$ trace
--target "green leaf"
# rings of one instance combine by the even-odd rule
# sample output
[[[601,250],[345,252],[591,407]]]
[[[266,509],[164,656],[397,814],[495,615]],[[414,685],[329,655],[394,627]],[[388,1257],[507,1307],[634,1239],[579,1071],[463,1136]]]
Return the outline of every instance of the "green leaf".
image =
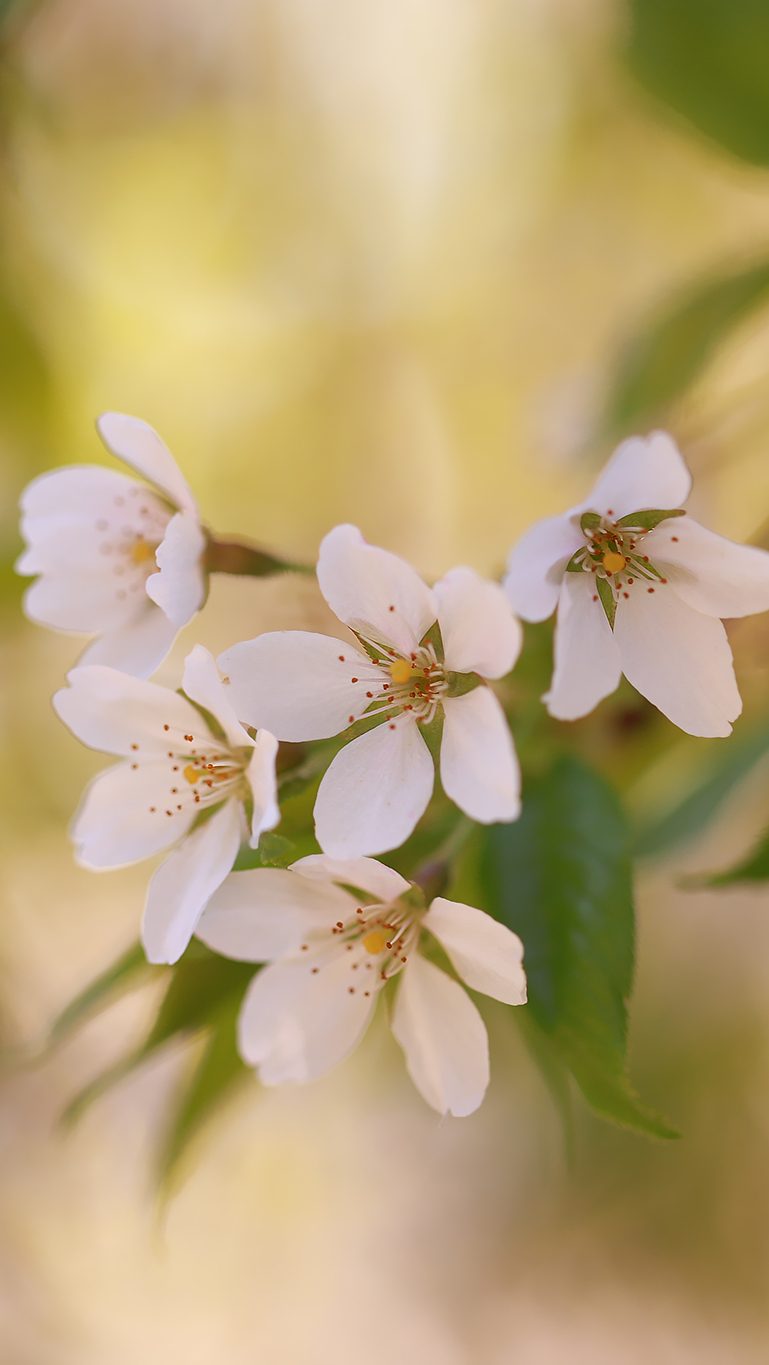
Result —
[[[258,850],[262,866],[274,866],[285,867],[297,858],[298,852],[296,844],[291,840],[273,831],[265,831],[260,836]]]
[[[127,992],[138,988],[166,969],[151,966],[147,961],[142,945],[136,942],[107,969],[97,977],[60,1013],[51,1026],[48,1038],[48,1047],[58,1045],[78,1027]]]
[[[609,435],[642,429],[667,410],[696,380],[730,331],[769,297],[769,260],[763,259],[737,271],[731,270],[698,283],[673,300],[626,349],[611,384],[606,409],[605,426]]]
[[[769,829],[762,836],[750,854],[733,867],[717,873],[705,874],[697,874],[683,879],[681,884],[689,888],[708,887],[719,887],[744,882],[760,882],[769,880]]]
[[[179,1164],[196,1135],[228,1101],[242,1082],[253,1077],[253,1072],[242,1062],[237,1049],[236,1028],[241,1001],[239,997],[226,1002],[213,1018],[211,1030],[191,1076],[186,1079],[160,1149],[157,1161],[157,1178],[162,1204],[179,1186]]]
[[[631,990],[634,953],[634,916],[631,867],[625,822],[617,795],[604,779],[574,757],[563,755],[544,778],[525,784],[522,816],[516,823],[492,825],[483,831],[479,875],[489,910],[518,934],[524,943],[530,1012],[576,1080],[589,1103],[601,1116],[653,1136],[668,1138],[677,1135],[666,1122],[639,1101],[626,1074],[627,1025],[626,1000]]]
[[[764,725],[734,737],[726,748],[716,744],[714,761],[708,767],[701,781],[671,808],[657,813],[635,831],[632,843],[634,856],[643,857],[657,856],[676,846],[685,843],[700,833],[714,817],[725,799],[769,750],[769,727]]]
[[[649,531],[653,529],[663,521],[672,518],[681,516],[685,514],[685,509],[680,508],[666,510],[656,509],[647,509],[626,515],[619,520],[615,525],[625,528],[637,528]]]
[[[627,56],[631,70],[646,89],[700,131],[736,156],[758,165],[769,165],[769,8],[764,0],[669,0],[630,0],[630,27]]]
[[[581,528],[584,534],[589,535],[599,528],[601,524],[601,517],[598,513],[591,511],[585,511],[581,517]]]
[[[613,631],[616,612],[616,600],[611,586],[606,578],[596,575],[595,580],[596,589],[608,621]]]

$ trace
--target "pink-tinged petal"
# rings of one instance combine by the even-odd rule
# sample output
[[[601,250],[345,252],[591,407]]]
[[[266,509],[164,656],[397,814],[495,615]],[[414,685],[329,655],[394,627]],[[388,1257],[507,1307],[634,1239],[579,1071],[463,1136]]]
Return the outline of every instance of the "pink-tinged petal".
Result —
[[[92,665],[74,669],[67,675],[68,687],[58,691],[51,700],[54,710],[77,738],[90,748],[127,757],[140,764],[159,759],[169,751],[189,751],[190,745],[183,737],[189,733],[209,743],[216,743],[200,714],[186,699],[173,691],[103,666]]]
[[[735,543],[705,528],[687,515],[662,523],[643,540],[643,551],[664,577],[668,577],[680,598],[691,607],[706,615],[722,618],[740,617],[769,609],[769,552],[759,548]]]
[[[616,520],[632,512],[649,508],[670,509],[680,507],[688,497],[691,487],[691,475],[673,439],[666,432],[656,431],[645,437],[630,437],[617,447],[598,479],[584,506]]]
[[[99,417],[96,424],[101,439],[111,452],[133,468],[162,491],[177,509],[198,518],[196,503],[173,455],[154,429],[142,420],[122,413],[106,412]]]
[[[381,686],[381,672],[353,647],[332,637],[301,631],[268,632],[253,640],[237,644],[223,653],[218,660],[219,669],[229,678],[229,693],[234,711],[242,721],[258,729],[265,728],[280,740],[298,742],[331,737],[346,728],[365,711],[371,700],[366,694],[376,679]]]
[[[602,699],[617,689],[621,675],[620,651],[596,592],[592,574],[582,573],[565,574],[559,601],[554,650],[554,673],[549,691],[543,698],[551,715],[561,720],[574,720],[590,713]]]
[[[256,849],[262,832],[275,828],[280,823],[281,815],[278,799],[276,772],[276,760],[279,742],[267,730],[261,730],[257,734],[252,757],[245,775],[251,790],[253,801],[250,846]]]
[[[469,987],[510,1005],[524,1004],[527,998],[526,978],[522,963],[524,948],[517,935],[489,915],[474,907],[437,897],[432,903],[422,923],[439,941],[446,951],[457,973]]]
[[[208,900],[230,871],[239,849],[241,822],[241,808],[238,800],[230,799],[203,824],[191,832],[154,873],[149,885],[142,926],[142,940],[148,960],[154,963],[174,963],[179,959],[189,943]]]
[[[21,534],[29,546],[15,567],[19,573],[57,572],[67,569],[97,571],[103,580],[110,565],[107,547],[122,536],[143,537],[149,532],[153,541],[159,541],[170,518],[167,506],[149,489],[123,474],[97,466],[68,466],[47,472],[28,484],[21,497]]]
[[[641,580],[636,580],[627,599],[621,598],[617,611],[614,634],[621,653],[623,671],[633,686],[675,724],[687,733],[705,737],[725,736],[731,733],[731,723],[741,712],[742,704],[735,679],[731,652],[723,625],[719,620],[696,611],[683,602],[672,585],[655,584],[651,592]]]
[[[412,651],[437,618],[437,608],[433,593],[410,565],[398,556],[379,547],[368,544],[356,526],[342,524],[334,528],[321,542],[317,571],[319,586],[330,607],[345,624],[362,632],[366,626],[373,627],[378,638],[391,642],[404,656]]]
[[[169,521],[164,539],[157,549],[155,558],[160,571],[148,577],[146,588],[147,594],[180,629],[187,624],[203,604],[205,597],[205,580],[202,568],[202,558],[206,544],[205,537],[196,518],[190,515],[179,513]]]
[[[572,556],[585,542],[577,517],[575,525],[571,512],[537,522],[514,546],[509,557],[503,588],[514,611],[526,621],[536,622],[548,619],[557,606],[561,584],[566,566]]]
[[[129,763],[120,763],[97,775],[87,787],[71,828],[71,833],[80,865],[97,870],[120,867],[142,860],[164,850],[186,835],[195,817],[194,811],[187,809],[166,814],[168,783],[168,765],[159,763],[143,763],[134,770]]]
[[[365,1032],[376,1002],[376,991],[366,997],[361,989],[349,991],[350,967],[345,954],[336,954],[313,975],[307,956],[277,962],[258,973],[248,989],[240,1015],[238,1029],[240,1053],[246,1062],[257,1067],[260,1080],[267,1085],[307,1082],[328,1072],[351,1053]]]
[[[486,678],[500,678],[511,670],[520,652],[522,640],[522,631],[499,584],[483,579],[472,569],[458,566],[437,582],[434,589],[447,669],[467,673],[476,672]]]
[[[291,870],[308,879],[324,881],[331,880],[354,887],[368,893],[383,903],[388,903],[410,890],[412,884],[393,869],[371,858],[334,859],[324,854],[306,856],[291,865]]]
[[[197,644],[186,658],[182,686],[183,690],[188,697],[214,716],[221,726],[229,745],[234,748],[250,746],[253,742],[238,720],[232,705],[230,688],[223,684],[213,657],[206,648]]]
[[[428,1104],[440,1113],[464,1117],[475,1111],[483,1100],[489,1079],[488,1041],[485,1027],[478,1011],[463,988],[417,952],[402,973],[392,1024],[393,1034],[405,1053],[408,1071],[414,1083]]]
[[[230,874],[210,899],[197,929],[197,936],[216,952],[237,960],[260,962],[273,960],[299,951],[306,935],[319,930],[330,931],[339,920],[346,921],[355,914],[356,902],[350,894],[331,882],[314,882],[283,869],[259,868]]]
[[[140,615],[123,626],[105,633],[89,644],[78,660],[76,667],[91,666],[105,666],[128,674],[138,679],[145,679],[155,672],[166,657],[178,633],[177,628],[160,609],[145,599],[145,605]]]
[[[499,701],[489,688],[481,686],[462,696],[444,700],[444,723],[440,755],[441,782],[447,795],[471,818],[485,824],[516,819],[520,813],[520,771],[509,726]]]
[[[429,803],[434,784],[433,762],[415,721],[402,718],[397,722],[386,722],[349,743],[337,754],[322,780],[314,808],[316,836],[322,848],[331,858],[344,860],[381,853],[400,846],[410,834]]]

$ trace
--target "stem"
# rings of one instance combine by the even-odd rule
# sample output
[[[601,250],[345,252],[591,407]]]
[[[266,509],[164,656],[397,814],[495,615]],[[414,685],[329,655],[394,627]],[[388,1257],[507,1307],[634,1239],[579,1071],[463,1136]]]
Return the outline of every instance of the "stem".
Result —
[[[209,534],[203,564],[205,570],[210,573],[216,572],[229,574],[262,577],[286,572],[315,573],[312,566],[294,564],[280,559],[246,542],[231,540],[220,540]]]

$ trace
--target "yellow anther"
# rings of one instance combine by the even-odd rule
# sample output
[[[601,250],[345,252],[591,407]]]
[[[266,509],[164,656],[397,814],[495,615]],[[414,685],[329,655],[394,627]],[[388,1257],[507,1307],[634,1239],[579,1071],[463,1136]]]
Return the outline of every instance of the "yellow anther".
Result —
[[[412,673],[412,664],[408,661],[404,659],[396,659],[389,667],[389,672],[392,679],[396,684],[404,684],[410,680]]]
[[[607,551],[604,555],[602,561],[603,566],[609,574],[615,574],[621,572],[626,566],[626,560],[623,555],[615,551]]]
[[[184,776],[189,783],[193,785],[199,780],[202,775],[201,771],[191,764],[184,769]]]
[[[143,539],[139,538],[135,542],[131,548],[130,557],[135,564],[138,565],[149,560],[155,560],[155,548]]]
[[[382,933],[378,931],[373,931],[366,936],[363,940],[363,944],[369,954],[376,955],[382,952],[386,946],[384,937]]]

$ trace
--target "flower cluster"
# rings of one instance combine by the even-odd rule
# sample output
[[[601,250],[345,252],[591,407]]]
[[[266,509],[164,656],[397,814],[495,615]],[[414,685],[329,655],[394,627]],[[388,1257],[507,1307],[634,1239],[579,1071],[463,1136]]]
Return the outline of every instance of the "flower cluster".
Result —
[[[44,625],[96,635],[54,699],[55,711],[80,741],[120,759],[90,783],[71,828],[79,862],[100,871],[165,853],[149,882],[141,933],[150,962],[177,963],[194,935],[222,956],[259,965],[244,998],[239,1023],[239,1051],[267,1085],[311,1080],[340,1062],[361,1039],[381,994],[392,995],[392,1027],[418,1090],[438,1112],[467,1115],[480,1105],[488,1082],[488,1045],[483,1021],[462,985],[511,1005],[526,1002],[522,944],[513,931],[480,909],[424,891],[441,860],[439,847],[410,880],[371,856],[402,850],[431,803],[437,772],[444,795],[464,813],[467,826],[516,821],[521,811],[519,767],[508,718],[493,684],[512,672],[521,649],[521,619],[541,622],[557,610],[552,684],[543,701],[559,721],[584,717],[626,678],[673,723],[695,736],[727,736],[742,707],[722,619],[769,609],[769,553],[717,537],[684,512],[691,477],[673,441],[663,433],[623,442],[583,504],[533,526],[513,549],[502,586],[462,565],[429,586],[402,558],[367,542],[355,525],[334,526],[319,547],[317,584],[341,624],[338,636],[279,630],[231,646],[216,662],[200,644],[187,656],[180,693],[146,681],[204,602],[213,542],[173,457],[154,431],[139,420],[112,412],[98,422],[102,439],[145,483],[103,467],[60,468],[32,482],[21,498],[26,546],[18,572],[38,576],[25,597],[27,615]],[[321,850],[280,867],[254,865],[263,835],[279,826],[281,783],[308,785],[322,772],[314,803],[314,847]],[[280,562],[241,547],[260,566]]]

